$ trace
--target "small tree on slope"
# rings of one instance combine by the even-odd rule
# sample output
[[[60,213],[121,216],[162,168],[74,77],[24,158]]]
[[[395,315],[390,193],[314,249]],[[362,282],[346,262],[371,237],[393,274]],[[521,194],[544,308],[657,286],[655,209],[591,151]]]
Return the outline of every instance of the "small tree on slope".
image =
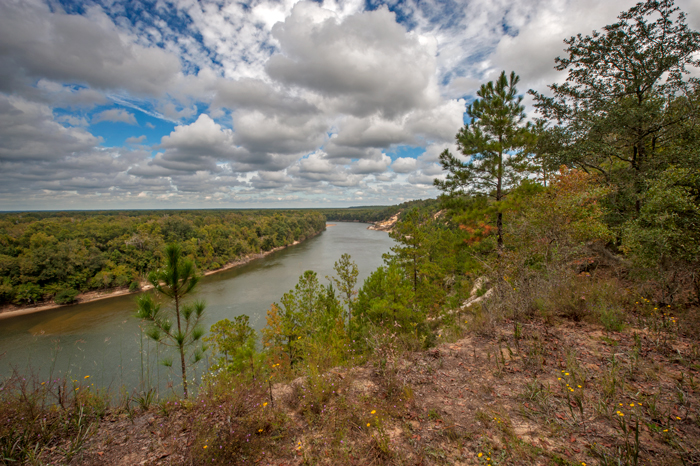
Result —
[[[205,307],[204,302],[200,301],[184,304],[183,300],[194,288],[199,280],[193,262],[182,257],[182,248],[177,244],[171,244],[166,247],[165,254],[165,267],[149,274],[148,279],[153,286],[156,293],[173,300],[175,327],[169,317],[161,313],[161,305],[155,302],[152,294],[144,294],[137,299],[138,308],[136,316],[152,323],[147,332],[148,337],[156,341],[162,342],[177,349],[180,357],[184,397],[188,399],[187,370],[186,356],[190,348],[195,347],[192,357],[193,364],[201,360],[204,347],[196,347],[204,333],[203,328],[199,326]]]

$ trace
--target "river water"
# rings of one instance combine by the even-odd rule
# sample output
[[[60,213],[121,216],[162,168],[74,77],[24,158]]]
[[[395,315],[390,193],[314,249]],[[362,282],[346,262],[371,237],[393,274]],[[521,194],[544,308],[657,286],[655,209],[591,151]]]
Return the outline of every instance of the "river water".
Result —
[[[178,363],[173,363],[174,369],[167,369],[155,360],[175,353],[168,349],[156,347],[141,334],[139,320],[133,316],[135,309],[135,295],[127,295],[0,320],[0,379],[16,368],[23,374],[35,373],[39,379],[69,377],[114,390],[124,387],[130,391],[159,380],[161,384],[178,386]],[[367,225],[359,223],[338,223],[312,239],[235,268],[203,278],[198,285],[196,298],[205,300],[207,305],[203,324],[206,329],[219,320],[247,314],[253,327],[259,330],[265,326],[266,311],[297,283],[299,276],[306,270],[314,270],[323,284],[329,283],[324,277],[334,274],[333,265],[344,252],[350,254],[359,268],[358,287],[382,262],[382,254],[389,251],[394,241],[384,232],[367,230]],[[199,363],[197,370],[201,372],[205,364]]]

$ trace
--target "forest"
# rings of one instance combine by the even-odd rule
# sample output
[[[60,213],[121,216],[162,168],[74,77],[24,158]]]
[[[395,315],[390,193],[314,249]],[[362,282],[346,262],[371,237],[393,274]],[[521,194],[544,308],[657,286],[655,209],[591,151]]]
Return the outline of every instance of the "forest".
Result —
[[[105,281],[100,271],[113,269],[124,248],[153,241],[152,258],[165,242],[176,241],[183,246],[170,248],[164,271],[150,277],[163,292],[138,301],[138,315],[148,327],[147,336],[158,342],[171,341],[178,352],[187,400],[186,369],[202,362],[207,350],[212,364],[193,401],[175,409],[172,398],[159,400],[150,387],[142,387],[119,408],[133,415],[136,406],[188,431],[187,441],[174,448],[184,464],[242,464],[246,461],[297,464],[553,464],[583,465],[696,464],[700,461],[700,344],[697,331],[700,320],[700,82],[697,78],[700,33],[689,28],[682,13],[671,0],[641,2],[618,16],[618,21],[589,36],[578,35],[565,40],[565,55],[556,59],[555,68],[568,73],[565,83],[552,84],[546,92],[533,90],[534,115],[526,115],[517,73],[505,71],[482,85],[467,109],[468,121],[456,136],[458,154],[445,151],[439,157],[445,176],[435,182],[440,198],[388,208],[373,208],[295,213],[177,214],[191,225],[186,233],[172,230],[171,217],[100,216],[80,218],[77,229],[92,233],[73,239],[71,214],[23,223],[16,213],[3,217],[1,262],[6,289],[21,296],[19,287],[57,283],[76,289]],[[206,332],[195,325],[206,310],[195,302],[179,311],[178,304],[196,284],[191,261],[203,269],[243,252],[272,246],[323,229],[323,219],[367,221],[399,212],[400,220],[390,234],[396,242],[380,267],[362,284],[351,256],[341,255],[327,284],[313,270],[306,271],[292,289],[269,306],[265,328],[258,336],[246,315],[216,323]],[[102,261],[77,278],[23,279],[47,250],[75,257],[67,244],[91,262],[93,250]],[[217,248],[209,229],[223,228],[224,219],[235,218],[247,231]],[[101,418],[93,398],[78,390],[70,416],[87,406],[95,423]],[[18,421],[27,433],[16,441],[27,449],[42,442],[40,429]],[[157,259],[147,259],[129,269],[142,274],[156,265]],[[172,330],[181,313],[186,331]],[[75,438],[75,429],[66,428],[66,437]],[[22,408],[11,406],[17,420]],[[85,457],[99,460],[95,449]],[[289,224],[281,233],[271,227]]]
[[[193,260],[200,271],[215,270],[230,262],[308,238],[325,230],[325,216],[313,211],[223,210],[187,210],[181,211],[28,212],[0,214],[0,303],[31,304],[49,298],[60,304],[71,303],[80,292],[126,287],[132,290],[139,289],[148,272],[162,266],[164,245],[176,242],[182,244],[184,253]]]
[[[325,215],[328,221],[353,221],[368,223],[372,223],[385,220],[395,215],[416,207],[427,205],[437,205],[437,199],[429,199],[425,200],[414,200],[391,206],[367,206],[338,209],[326,208],[328,209],[318,209],[319,212]]]

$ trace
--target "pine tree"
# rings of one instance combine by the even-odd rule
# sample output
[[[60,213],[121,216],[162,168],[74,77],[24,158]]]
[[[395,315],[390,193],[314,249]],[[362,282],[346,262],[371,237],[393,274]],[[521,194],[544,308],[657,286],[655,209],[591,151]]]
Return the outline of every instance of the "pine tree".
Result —
[[[174,317],[176,328],[168,317],[163,315],[160,304],[156,303],[151,294],[144,294],[138,298],[137,316],[142,319],[151,322],[152,326],[147,332],[149,338],[175,347],[179,353],[181,365],[184,397],[188,399],[187,371],[186,354],[191,347],[195,347],[204,334],[204,330],[199,326],[205,307],[205,302],[183,303],[184,298],[193,291],[199,280],[193,261],[184,259],[180,245],[172,243],[165,248],[165,267],[149,274],[148,278],[156,293],[172,300],[174,307]],[[202,352],[207,348],[201,347],[194,350],[192,364],[202,359]]]
[[[508,78],[504,70],[495,83],[491,81],[482,85],[477,93],[478,97],[466,110],[471,122],[465,125],[456,136],[458,148],[467,161],[461,160],[446,150],[440,155],[441,166],[448,172],[445,180],[436,179],[434,183],[438,188],[450,196],[465,194],[485,194],[491,197],[495,202],[497,237],[499,251],[503,246],[503,211],[501,203],[510,191],[517,185],[529,168],[529,154],[525,149],[530,142],[528,125],[522,123],[525,118],[522,96],[517,95],[516,86],[520,79],[513,71]]]

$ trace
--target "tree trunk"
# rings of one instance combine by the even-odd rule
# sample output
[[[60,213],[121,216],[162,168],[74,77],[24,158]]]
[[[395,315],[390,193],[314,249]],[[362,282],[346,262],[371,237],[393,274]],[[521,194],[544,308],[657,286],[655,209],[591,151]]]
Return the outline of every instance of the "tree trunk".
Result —
[[[417,291],[417,263],[415,254],[414,253],[413,262],[413,266],[414,270],[413,276],[414,274],[413,281],[413,290],[415,294]]]
[[[503,230],[502,213],[498,211],[497,218],[497,244],[499,253],[502,251],[503,247]]]
[[[502,189],[503,167],[503,153],[499,152],[498,170],[497,177],[496,200],[498,210],[497,219],[497,245],[499,255],[502,251],[503,247],[503,236],[502,215],[500,203],[502,196]],[[502,136],[499,136],[499,144],[502,144]]]
[[[182,344],[178,344],[178,348],[180,353],[182,372],[183,388],[184,398],[187,399],[188,395],[187,381],[186,368],[184,352],[184,348]],[[176,293],[175,298],[176,317],[178,329],[178,334],[182,333],[181,332],[181,326],[179,308],[179,298]]]

